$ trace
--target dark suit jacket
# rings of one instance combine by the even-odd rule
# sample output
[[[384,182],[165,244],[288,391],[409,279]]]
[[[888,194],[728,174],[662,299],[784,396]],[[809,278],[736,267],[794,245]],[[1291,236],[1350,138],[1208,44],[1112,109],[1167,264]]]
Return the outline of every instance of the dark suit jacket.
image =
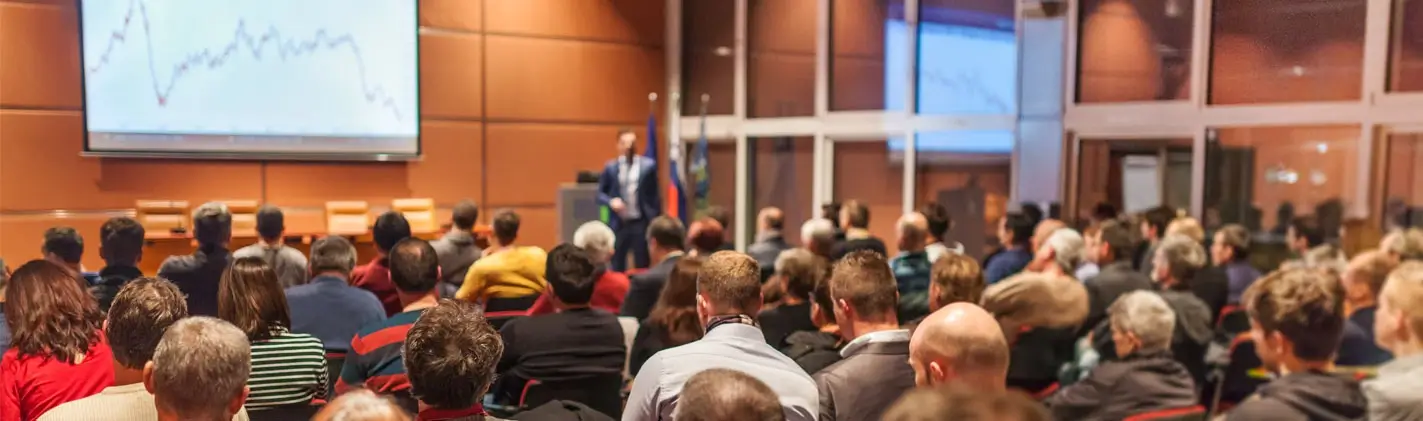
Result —
[[[1210,319],[1212,326],[1219,317],[1221,311],[1228,303],[1230,290],[1229,279],[1223,268],[1217,267],[1207,267],[1200,270],[1190,282],[1191,292],[1207,305],[1211,312]]]
[[[1148,276],[1133,269],[1131,263],[1126,261],[1107,264],[1097,276],[1083,281],[1089,297],[1089,313],[1082,325],[1084,329],[1080,333],[1085,335],[1086,331],[1093,328],[1106,318],[1107,309],[1122,295],[1128,292],[1139,290],[1151,290],[1155,288]]]
[[[657,162],[640,155],[635,157],[641,173],[638,182],[637,196],[636,201],[641,219],[649,220],[661,214],[662,205],[657,176]],[[599,180],[599,184],[597,200],[600,205],[607,206],[613,198],[622,198],[624,191],[619,175],[619,157],[607,162]],[[610,221],[610,226],[616,231],[621,224],[622,219],[619,215],[614,214]]]
[[[629,290],[620,310],[620,316],[634,317],[641,321],[647,318],[660,295],[661,291],[677,261],[682,256],[678,255],[666,258],[646,271],[629,277]]]
[[[168,257],[161,265],[157,275],[176,284],[181,292],[186,296],[189,315],[217,317],[217,298],[220,279],[230,260],[229,250],[219,248],[207,250],[201,248],[190,255]]]
[[[820,400],[819,421],[843,420],[847,421],[878,420],[893,402],[905,392],[915,387],[915,373],[908,363],[909,345],[908,341],[868,343],[842,360],[820,371],[813,376],[819,390]]]

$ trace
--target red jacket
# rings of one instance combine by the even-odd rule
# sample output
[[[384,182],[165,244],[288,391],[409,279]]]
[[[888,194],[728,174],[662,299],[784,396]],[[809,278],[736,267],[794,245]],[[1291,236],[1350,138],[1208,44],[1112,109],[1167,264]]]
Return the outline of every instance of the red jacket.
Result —
[[[20,355],[17,347],[6,350],[0,360],[0,421],[36,420],[42,414],[59,405],[96,394],[113,383],[113,356],[102,331],[99,341],[92,345],[79,364],[72,364],[58,361],[48,356]]]
[[[590,304],[592,308],[601,309],[617,315],[629,288],[629,278],[624,274],[612,271],[604,271],[595,284],[592,298]],[[531,316],[553,313],[555,310],[547,295],[553,292],[549,289],[545,289],[546,293],[540,296],[527,313]]]
[[[379,299],[388,317],[401,313],[403,309],[395,286],[391,280],[387,259],[382,257],[376,259],[365,265],[354,268],[350,276],[350,285],[372,292]]]

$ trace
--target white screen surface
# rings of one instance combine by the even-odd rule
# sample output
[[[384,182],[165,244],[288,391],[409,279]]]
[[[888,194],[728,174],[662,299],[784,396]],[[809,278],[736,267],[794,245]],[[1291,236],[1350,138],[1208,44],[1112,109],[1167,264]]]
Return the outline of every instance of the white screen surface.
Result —
[[[419,146],[417,1],[409,0],[85,0],[81,5],[84,87],[89,151],[102,152],[328,155],[418,155]]]

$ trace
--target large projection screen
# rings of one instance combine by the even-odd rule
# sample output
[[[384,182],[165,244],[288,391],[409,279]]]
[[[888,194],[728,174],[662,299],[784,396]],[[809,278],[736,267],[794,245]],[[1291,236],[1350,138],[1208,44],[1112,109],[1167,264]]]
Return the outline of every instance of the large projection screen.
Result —
[[[418,55],[418,1],[414,0],[90,0],[80,0],[86,136],[85,154],[103,156],[142,156],[206,158],[363,159],[411,159],[420,155]]]

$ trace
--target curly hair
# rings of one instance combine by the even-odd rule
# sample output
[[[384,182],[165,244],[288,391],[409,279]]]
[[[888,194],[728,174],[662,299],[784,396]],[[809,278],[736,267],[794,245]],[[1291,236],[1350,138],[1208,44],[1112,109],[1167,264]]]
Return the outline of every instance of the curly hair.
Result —
[[[412,395],[425,404],[440,409],[454,409],[467,408],[479,402],[494,379],[496,366],[505,350],[500,334],[487,322],[481,309],[472,303],[442,299],[439,305],[425,311],[411,327],[402,348],[403,361],[411,386]]]
[[[48,356],[60,361],[73,362],[88,352],[100,339],[99,333],[103,323],[103,316],[96,301],[66,269],[45,260],[33,260],[19,267],[8,281],[5,291],[4,315],[12,335],[11,347],[17,349],[22,356]]]
[[[1312,268],[1296,268],[1276,271],[1258,280],[1246,291],[1242,301],[1250,317],[1267,333],[1279,332],[1294,344],[1294,355],[1301,359],[1311,361],[1329,360],[1338,348],[1344,328],[1344,291],[1341,283],[1333,272]]]

